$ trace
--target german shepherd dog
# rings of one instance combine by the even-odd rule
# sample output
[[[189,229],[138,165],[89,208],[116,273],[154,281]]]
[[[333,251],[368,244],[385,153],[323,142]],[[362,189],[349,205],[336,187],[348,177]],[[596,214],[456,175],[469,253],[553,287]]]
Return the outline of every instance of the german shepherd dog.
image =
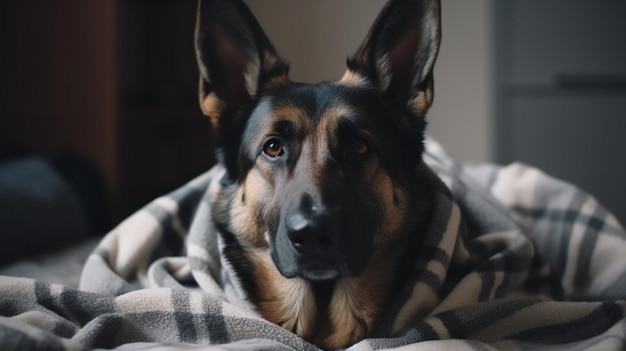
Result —
[[[432,209],[432,177],[422,159],[426,112],[433,102],[433,68],[440,44],[440,5],[438,0],[391,0],[383,9],[356,54],[347,60],[347,71],[339,81],[308,84],[292,82],[288,77],[289,66],[278,54],[250,11],[241,0],[199,0],[195,44],[200,73],[200,103],[202,111],[210,118],[215,135],[218,160],[226,171],[212,207],[214,221],[224,243],[222,254],[235,272],[248,299],[262,316],[323,348],[334,349],[348,346],[366,337],[375,335],[383,314],[408,276],[409,263],[420,247],[420,235],[428,224]]]

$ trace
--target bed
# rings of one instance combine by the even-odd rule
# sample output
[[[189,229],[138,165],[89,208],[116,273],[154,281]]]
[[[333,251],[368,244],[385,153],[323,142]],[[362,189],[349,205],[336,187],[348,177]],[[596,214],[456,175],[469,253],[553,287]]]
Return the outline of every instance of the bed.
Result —
[[[518,163],[505,166],[456,162],[435,140],[427,139],[425,160],[445,185],[438,199],[434,222],[424,235],[432,250],[416,253],[413,278],[389,307],[377,335],[387,335],[398,322],[418,316],[412,327],[387,337],[373,336],[347,348],[351,350],[397,349],[402,350],[531,350],[621,350],[626,348],[626,233],[614,216],[589,195],[574,186],[555,179],[534,168]],[[263,319],[249,306],[237,284],[237,278],[221,260],[220,242],[208,216],[210,199],[219,186],[220,167],[215,167],[175,191],[152,201],[100,239],[85,237],[62,250],[12,262],[0,270],[0,348],[4,350],[22,349],[215,350],[317,350],[315,346]]]

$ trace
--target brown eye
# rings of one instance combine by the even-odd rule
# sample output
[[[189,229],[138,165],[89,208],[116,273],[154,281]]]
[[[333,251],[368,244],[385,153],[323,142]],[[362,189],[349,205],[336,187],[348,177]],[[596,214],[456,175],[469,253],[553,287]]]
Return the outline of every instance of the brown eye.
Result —
[[[360,140],[356,140],[351,144],[351,148],[350,151],[355,155],[364,155],[368,153],[369,151],[369,147],[365,141],[358,139]]]
[[[269,140],[264,144],[263,151],[268,157],[273,158],[278,157],[284,154],[284,151],[283,146],[280,140],[276,138],[273,138]]]

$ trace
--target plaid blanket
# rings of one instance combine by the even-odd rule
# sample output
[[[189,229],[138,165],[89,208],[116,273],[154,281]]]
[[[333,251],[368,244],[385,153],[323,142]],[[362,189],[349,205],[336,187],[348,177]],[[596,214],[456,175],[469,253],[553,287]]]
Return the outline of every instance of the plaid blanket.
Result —
[[[349,348],[353,350],[373,350],[395,348],[417,350],[490,350],[494,349],[605,350],[626,348],[626,241],[626,235],[617,220],[591,197],[580,190],[522,164],[503,167],[485,164],[462,164],[451,159],[436,142],[428,139],[425,160],[446,186],[441,187],[433,223],[424,237],[425,250],[415,253],[414,271],[388,310],[378,332],[392,337],[366,339]],[[210,219],[211,196],[218,190],[222,168],[216,167],[179,189],[154,201],[124,221],[104,238],[85,264],[79,290],[22,278],[0,277],[0,346],[1,350],[28,349],[80,350],[86,349],[153,350],[313,350],[317,347],[260,317],[247,302],[229,265],[222,261],[219,236]],[[409,329],[399,328],[408,323]]]

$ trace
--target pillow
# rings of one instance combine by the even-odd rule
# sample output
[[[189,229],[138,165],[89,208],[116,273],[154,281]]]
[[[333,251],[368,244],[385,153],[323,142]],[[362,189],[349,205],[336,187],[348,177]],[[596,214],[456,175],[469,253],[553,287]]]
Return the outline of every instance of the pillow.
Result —
[[[39,251],[52,249],[69,242],[87,238],[88,232],[85,214],[80,202],[73,190],[45,160],[37,157],[28,157],[0,163],[0,265]]]

